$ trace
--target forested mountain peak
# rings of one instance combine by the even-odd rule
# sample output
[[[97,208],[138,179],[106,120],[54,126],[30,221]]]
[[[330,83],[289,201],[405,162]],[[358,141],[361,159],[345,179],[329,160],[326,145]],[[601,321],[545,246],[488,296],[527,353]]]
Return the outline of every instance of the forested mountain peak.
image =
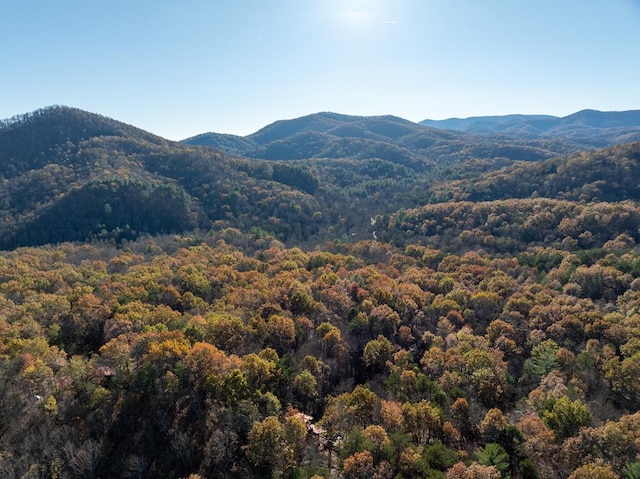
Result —
[[[357,116],[328,112],[320,112],[293,119],[276,121],[245,137],[241,137],[210,132],[202,134],[183,140],[184,143],[196,145],[207,145],[207,140],[214,146],[225,146],[224,143],[234,142],[241,143],[247,148],[252,147],[263,146],[273,142],[287,140],[300,134],[311,132],[343,137],[380,140],[396,140],[401,137],[424,129],[415,123],[392,115],[374,116]]]
[[[145,140],[157,142],[166,141],[159,137],[135,127],[102,115],[71,107],[58,105],[53,105],[28,113],[15,116],[9,119],[0,121],[0,134],[22,130],[31,130],[34,138],[46,138],[50,141],[62,139],[66,134],[66,139],[73,142],[97,136],[142,136]]]
[[[164,139],[132,126],[101,115],[74,108],[63,106],[50,106],[33,112],[17,116],[0,122],[0,174],[11,177],[29,170],[40,168],[51,162],[51,158],[56,155],[60,156],[62,150],[74,151],[81,142],[91,139],[103,137],[113,137],[143,141],[159,145],[168,143]]]
[[[306,131],[325,132],[331,132],[331,130],[350,124],[357,123],[363,125],[365,129],[370,125],[375,127],[375,125],[392,124],[410,126],[415,127],[415,124],[407,120],[389,115],[383,116],[372,116],[368,117],[347,115],[329,112],[321,112],[294,119],[277,121],[248,136],[248,138],[261,145],[274,141],[283,139]]]

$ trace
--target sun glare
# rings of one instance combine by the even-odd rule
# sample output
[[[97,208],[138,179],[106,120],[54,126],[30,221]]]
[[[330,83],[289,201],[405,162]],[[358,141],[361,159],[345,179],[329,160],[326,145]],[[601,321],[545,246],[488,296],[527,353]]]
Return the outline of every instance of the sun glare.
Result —
[[[371,25],[382,19],[382,7],[383,2],[380,0],[342,0],[337,3],[341,20],[351,28],[363,28]]]

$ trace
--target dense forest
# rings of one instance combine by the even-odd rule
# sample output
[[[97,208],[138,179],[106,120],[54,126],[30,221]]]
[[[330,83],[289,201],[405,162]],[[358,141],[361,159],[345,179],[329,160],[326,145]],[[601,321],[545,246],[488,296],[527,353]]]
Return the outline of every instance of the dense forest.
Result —
[[[225,148],[171,142],[104,117],[57,106],[0,124],[0,416],[0,476],[8,478],[227,478],[533,479],[640,478],[640,226],[638,142],[585,152],[573,144],[536,139],[525,145],[516,138],[500,142],[452,132],[439,132],[392,117],[367,118],[322,114],[272,125],[246,138],[224,136]],[[438,148],[406,146],[419,138],[433,138]]]

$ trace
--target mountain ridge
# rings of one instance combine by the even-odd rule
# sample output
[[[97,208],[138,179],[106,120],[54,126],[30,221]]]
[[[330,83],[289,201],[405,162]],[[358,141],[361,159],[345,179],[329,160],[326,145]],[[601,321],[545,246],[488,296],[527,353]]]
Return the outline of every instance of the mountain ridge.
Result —
[[[585,109],[563,117],[544,115],[523,115],[481,116],[465,118],[453,118],[442,120],[424,120],[418,123],[426,126],[480,135],[508,135],[513,137],[526,138],[541,137],[570,139],[581,143],[586,146],[601,147],[610,146],[617,143],[636,141],[640,140],[640,110],[612,111],[602,111],[591,109]]]
[[[558,139],[516,138],[487,138],[462,132],[427,127],[392,115],[376,116],[354,116],[323,112],[289,120],[279,120],[245,137],[214,133],[205,133],[183,140],[184,144],[213,147],[229,153],[257,159],[273,160],[277,159],[336,158],[347,157],[357,159],[368,159],[377,158],[397,164],[399,155],[408,159],[400,164],[428,165],[441,164],[470,158],[491,159],[497,156],[504,156],[510,160],[522,159],[532,161],[560,155],[583,149],[584,145]],[[345,148],[339,144],[345,141],[362,142],[356,152],[345,152]],[[497,143],[510,148],[502,148],[507,152],[486,156]]]

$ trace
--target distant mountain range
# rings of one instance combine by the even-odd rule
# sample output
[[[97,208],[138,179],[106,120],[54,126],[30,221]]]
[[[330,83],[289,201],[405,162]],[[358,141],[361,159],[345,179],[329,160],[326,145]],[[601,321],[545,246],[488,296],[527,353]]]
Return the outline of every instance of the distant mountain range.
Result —
[[[463,119],[455,118],[443,120],[425,120],[419,123],[427,127],[463,132],[478,135],[498,135],[520,138],[560,138],[573,141],[586,146],[601,147],[640,140],[640,110],[635,110],[616,112],[605,112],[587,109],[564,117],[559,117],[544,115],[515,115],[471,117]]]
[[[0,122],[0,249],[59,242],[101,239],[118,242],[147,234],[162,234],[193,230],[237,230],[271,236],[288,243],[317,242],[335,238],[354,239],[371,238],[370,218],[433,202],[537,196],[614,201],[638,197],[637,146],[575,157],[600,141],[613,142],[625,130],[632,139],[633,124],[633,112],[601,115],[583,112],[574,116],[571,124],[598,135],[579,141],[560,137],[492,133],[482,135],[432,128],[392,116],[362,117],[325,113],[276,122],[246,137],[208,133],[180,142],[173,142],[103,116],[58,105]],[[518,116],[520,123],[552,122],[549,118],[528,119]]]
[[[252,158],[270,159],[339,158],[378,158],[411,166],[420,166],[467,159],[504,157],[510,160],[534,161],[585,149],[604,147],[616,144],[640,141],[640,111],[608,112],[585,110],[562,118],[545,115],[515,115],[474,117],[465,119],[425,120],[418,124],[393,116],[366,117],[342,115],[328,112],[314,114],[295,119],[278,121],[244,137],[211,132],[202,134],[183,140],[185,144],[214,147],[229,153]]]
[[[212,147],[236,155],[250,158],[272,160],[335,159],[377,159],[419,170],[426,168],[449,168],[466,160],[494,161],[497,157],[504,161],[537,161],[592,147],[560,138],[488,137],[461,132],[427,127],[393,116],[366,117],[342,115],[334,113],[318,113],[295,119],[278,121],[250,135],[244,137],[215,133],[205,133],[183,140],[183,144]]]

